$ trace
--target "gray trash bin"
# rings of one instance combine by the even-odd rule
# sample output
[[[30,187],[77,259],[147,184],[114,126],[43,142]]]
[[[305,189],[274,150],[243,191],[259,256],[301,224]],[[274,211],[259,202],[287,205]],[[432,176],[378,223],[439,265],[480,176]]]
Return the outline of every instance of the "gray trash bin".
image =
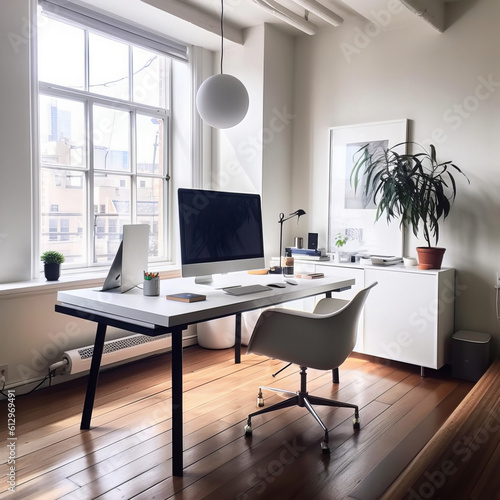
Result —
[[[453,377],[470,381],[478,381],[486,371],[490,364],[490,347],[491,335],[486,333],[462,330],[455,333],[452,338],[452,375]]]

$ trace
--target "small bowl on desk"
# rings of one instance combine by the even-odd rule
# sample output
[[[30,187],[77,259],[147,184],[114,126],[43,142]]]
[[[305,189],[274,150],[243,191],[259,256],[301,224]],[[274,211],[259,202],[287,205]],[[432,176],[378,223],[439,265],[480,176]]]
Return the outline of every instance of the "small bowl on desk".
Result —
[[[408,257],[403,257],[403,262],[405,267],[410,267],[417,266],[417,260],[416,258]]]

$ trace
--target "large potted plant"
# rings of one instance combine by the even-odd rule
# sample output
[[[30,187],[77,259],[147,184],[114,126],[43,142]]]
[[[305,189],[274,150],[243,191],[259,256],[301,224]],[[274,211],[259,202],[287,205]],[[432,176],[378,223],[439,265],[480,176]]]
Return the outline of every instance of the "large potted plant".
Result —
[[[65,258],[64,255],[56,251],[45,251],[41,256],[41,260],[44,264],[44,273],[47,281],[57,281],[60,276],[60,265],[64,262]]]
[[[430,269],[440,269],[445,249],[430,245],[432,241],[437,245],[439,238],[439,222],[448,216],[456,196],[456,182],[453,174],[460,173],[470,182],[466,175],[451,161],[438,162],[435,147],[430,144],[430,152],[413,142],[399,144],[387,149],[371,150],[368,144],[358,150],[355,156],[355,163],[351,175],[351,183],[356,191],[362,180],[364,184],[363,189],[364,195],[372,200],[377,207],[376,221],[384,214],[388,222],[399,217],[401,226],[411,228],[416,237],[421,228],[427,247],[417,247],[419,263]],[[418,152],[412,154],[397,152],[410,146],[417,148]]]

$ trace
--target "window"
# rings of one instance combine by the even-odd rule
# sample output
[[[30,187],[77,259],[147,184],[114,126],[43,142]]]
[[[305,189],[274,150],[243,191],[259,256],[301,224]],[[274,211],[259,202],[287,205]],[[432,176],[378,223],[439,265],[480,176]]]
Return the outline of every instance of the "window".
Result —
[[[170,99],[172,59],[169,55],[79,24],[49,17],[39,10],[38,46],[40,187],[40,251],[55,250],[62,252],[70,266],[81,267],[111,263],[119,244],[123,225],[133,223],[148,223],[151,229],[150,259],[165,260],[168,256],[166,207],[169,199],[168,187],[170,146]]]

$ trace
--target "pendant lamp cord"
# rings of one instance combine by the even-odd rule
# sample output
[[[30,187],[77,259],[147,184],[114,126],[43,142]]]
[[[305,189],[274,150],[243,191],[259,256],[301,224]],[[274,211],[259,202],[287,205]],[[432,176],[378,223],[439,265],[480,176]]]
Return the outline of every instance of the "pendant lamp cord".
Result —
[[[220,21],[221,27],[221,52],[220,67],[220,71],[222,75],[223,73],[223,59],[224,39],[224,29],[223,25],[224,7],[224,0],[221,0],[221,23]]]

